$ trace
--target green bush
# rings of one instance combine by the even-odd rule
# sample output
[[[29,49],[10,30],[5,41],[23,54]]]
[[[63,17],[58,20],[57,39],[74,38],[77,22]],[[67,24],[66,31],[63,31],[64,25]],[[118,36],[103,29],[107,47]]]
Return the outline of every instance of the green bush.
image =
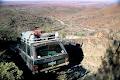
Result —
[[[82,32],[77,32],[73,35],[80,36],[85,36],[85,32],[80,31]]]
[[[8,62],[10,63],[6,62],[1,62],[0,65],[0,80],[18,80],[22,79],[22,75],[24,73],[20,70],[18,68],[13,62]]]

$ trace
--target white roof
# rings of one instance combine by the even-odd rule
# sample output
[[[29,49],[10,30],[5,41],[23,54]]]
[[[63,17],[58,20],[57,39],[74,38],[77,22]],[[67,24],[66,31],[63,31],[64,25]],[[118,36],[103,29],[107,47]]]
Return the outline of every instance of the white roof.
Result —
[[[36,38],[33,33],[33,31],[25,31],[27,32],[22,32],[21,37],[21,41],[24,42],[29,45],[32,43],[41,42],[49,40],[58,40],[58,36],[59,38],[58,33],[59,32],[49,33],[45,33],[41,34],[40,38]]]

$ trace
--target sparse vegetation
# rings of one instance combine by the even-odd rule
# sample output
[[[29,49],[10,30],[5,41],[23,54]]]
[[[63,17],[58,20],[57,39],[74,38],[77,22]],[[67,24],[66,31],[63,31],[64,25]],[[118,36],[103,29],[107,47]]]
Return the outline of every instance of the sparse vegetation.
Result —
[[[9,38],[15,38],[19,36],[21,32],[28,30],[32,30],[33,28],[37,26],[38,27],[39,27],[48,32],[58,30],[60,30],[64,28],[64,25],[60,24],[62,23],[57,20],[51,17],[43,16],[36,15],[33,13],[31,14],[27,12],[20,9],[10,8],[1,8],[0,10],[1,14],[0,16],[1,20],[0,25],[0,38],[4,38],[2,37]]]
[[[81,32],[76,32],[75,35],[78,36],[85,36],[85,32],[79,31]]]
[[[65,38],[67,34],[68,33],[64,31],[60,31],[60,36],[63,38]]]
[[[22,73],[24,73],[20,70],[18,68],[13,62],[8,62],[10,63],[6,62],[0,62],[0,79],[3,80],[21,80],[22,78]]]

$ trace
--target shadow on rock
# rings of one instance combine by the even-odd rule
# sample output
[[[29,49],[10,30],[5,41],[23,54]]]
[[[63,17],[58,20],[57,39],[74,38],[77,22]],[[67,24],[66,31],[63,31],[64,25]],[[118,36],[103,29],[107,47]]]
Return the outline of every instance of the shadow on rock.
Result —
[[[84,57],[82,49],[80,44],[74,44],[68,43],[70,44],[65,45],[65,47],[69,57],[69,66],[73,66],[78,65],[80,64]]]

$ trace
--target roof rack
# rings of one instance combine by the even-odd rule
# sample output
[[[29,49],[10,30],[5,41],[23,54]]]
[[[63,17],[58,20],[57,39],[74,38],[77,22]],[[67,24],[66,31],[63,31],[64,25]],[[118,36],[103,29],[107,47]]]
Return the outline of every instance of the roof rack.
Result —
[[[36,38],[33,33],[32,36],[30,33],[29,35],[27,31],[27,33],[24,32],[21,36],[21,41],[27,43],[25,44],[31,45],[33,43],[39,43],[37,42],[41,43],[45,41],[49,41],[52,40],[50,41],[57,40],[55,41],[60,40],[59,35],[58,37],[58,32],[50,33],[45,33],[41,34],[40,38]]]

